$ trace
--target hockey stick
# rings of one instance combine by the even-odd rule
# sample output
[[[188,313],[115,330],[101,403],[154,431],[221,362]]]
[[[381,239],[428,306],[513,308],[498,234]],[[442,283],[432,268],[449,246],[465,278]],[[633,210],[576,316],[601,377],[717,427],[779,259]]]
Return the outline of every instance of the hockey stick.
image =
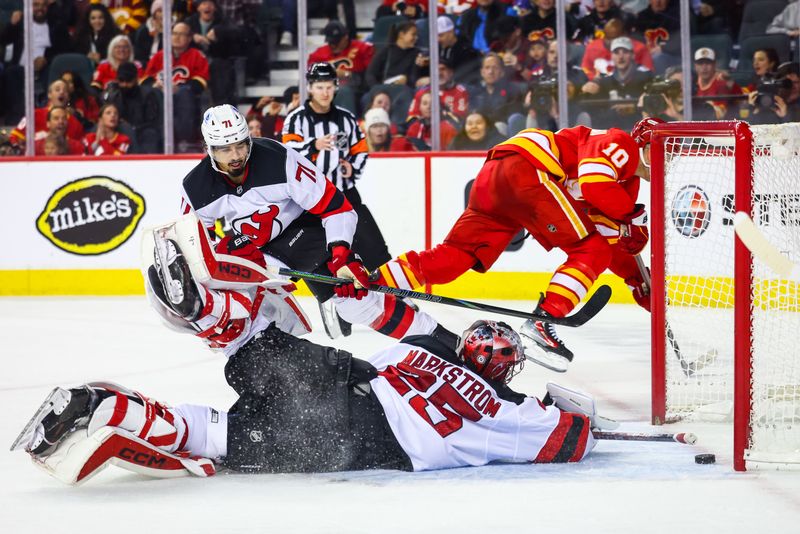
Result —
[[[581,326],[591,319],[606,305],[611,295],[611,288],[606,285],[600,286],[582,308],[573,314],[562,318],[547,316],[494,306],[487,304],[409,290],[373,284],[369,290],[392,295],[401,298],[409,298],[475,310],[506,315],[571,327],[577,327]],[[336,284],[351,283],[353,280],[284,268],[267,267],[269,271],[283,276],[300,278],[312,281],[329,284]]]
[[[675,442],[684,444],[693,445],[697,442],[697,436],[692,433],[655,433],[657,434],[641,433],[613,432],[594,430],[592,432],[595,439],[600,440],[646,441],[657,442]]]
[[[692,369],[684,357],[668,321],[665,319],[666,335],[669,343],[674,353],[678,359],[682,370],[686,377],[691,377],[694,373],[695,369]],[[650,295],[651,284],[651,280],[649,271],[645,265],[640,253],[634,256],[634,257],[648,293]]]
[[[737,235],[745,245],[758,259],[764,263],[773,271],[782,277],[796,281],[800,281],[800,266],[793,263],[787,258],[771,243],[767,239],[745,212],[737,212],[734,217],[734,229]]]

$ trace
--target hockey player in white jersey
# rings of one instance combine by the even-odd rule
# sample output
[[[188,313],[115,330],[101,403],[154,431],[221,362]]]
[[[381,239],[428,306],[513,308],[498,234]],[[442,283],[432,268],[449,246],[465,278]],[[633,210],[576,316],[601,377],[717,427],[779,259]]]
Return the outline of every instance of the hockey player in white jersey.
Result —
[[[363,288],[368,286],[367,272],[352,246],[358,218],[349,201],[308,159],[278,142],[261,138],[251,139],[245,118],[232,105],[222,105],[206,110],[201,128],[209,154],[183,179],[183,213],[194,212],[210,233],[220,218],[230,224],[237,239],[216,245],[219,252],[249,256],[262,252],[270,265],[349,278],[353,283],[333,287],[312,282],[307,284],[320,303],[333,298],[339,315],[348,322],[367,325],[380,333],[399,339],[407,335],[432,334],[437,330],[437,322],[427,314],[418,312],[393,296],[368,292]],[[237,242],[235,251],[224,248]]]
[[[56,387],[11,448],[28,450],[36,463],[61,480],[73,484],[85,481],[109,463],[159,478],[187,474],[210,477],[219,465],[238,472],[320,472],[371,469],[431,470],[463,466],[480,466],[494,461],[547,463],[581,461],[595,445],[591,431],[595,407],[590,397],[548,384],[548,394],[541,400],[512,391],[506,384],[525,362],[520,337],[506,324],[480,320],[465,330],[456,351],[433,336],[412,336],[372,356],[368,361],[352,357],[349,353],[302,340],[269,326],[272,343],[264,347],[259,374],[248,373],[247,383],[240,383],[241,399],[227,412],[200,405],[168,406],[112,383],[90,383],[69,390]],[[584,413],[564,411],[567,407]]]

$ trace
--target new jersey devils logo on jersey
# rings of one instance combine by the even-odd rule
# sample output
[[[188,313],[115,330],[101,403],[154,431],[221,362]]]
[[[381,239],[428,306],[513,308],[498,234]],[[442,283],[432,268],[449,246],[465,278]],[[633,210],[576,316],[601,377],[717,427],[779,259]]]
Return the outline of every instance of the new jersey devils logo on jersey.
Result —
[[[233,220],[232,223],[233,230],[239,234],[247,236],[254,245],[260,248],[269,242],[273,235],[279,235],[283,230],[282,223],[277,218],[280,211],[276,205],[270,205],[266,212],[260,211],[255,212],[249,216]],[[277,231],[273,232],[276,224],[277,226]]]

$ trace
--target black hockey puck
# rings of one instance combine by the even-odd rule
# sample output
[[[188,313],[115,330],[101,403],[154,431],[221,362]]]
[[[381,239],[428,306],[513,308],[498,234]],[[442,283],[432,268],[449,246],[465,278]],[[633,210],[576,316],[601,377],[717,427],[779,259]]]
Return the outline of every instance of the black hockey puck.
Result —
[[[697,454],[695,457],[695,463],[700,464],[715,464],[715,454]]]

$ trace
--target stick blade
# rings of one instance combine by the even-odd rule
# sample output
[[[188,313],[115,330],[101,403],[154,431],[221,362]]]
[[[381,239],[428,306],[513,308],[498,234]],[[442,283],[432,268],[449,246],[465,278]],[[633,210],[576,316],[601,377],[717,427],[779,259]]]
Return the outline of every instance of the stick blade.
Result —
[[[796,280],[800,280],[798,276],[798,268],[787,258],[771,243],[767,239],[751,219],[748,214],[740,211],[734,215],[734,229],[737,235],[745,245],[757,258],[768,266],[772,270],[784,278]]]

